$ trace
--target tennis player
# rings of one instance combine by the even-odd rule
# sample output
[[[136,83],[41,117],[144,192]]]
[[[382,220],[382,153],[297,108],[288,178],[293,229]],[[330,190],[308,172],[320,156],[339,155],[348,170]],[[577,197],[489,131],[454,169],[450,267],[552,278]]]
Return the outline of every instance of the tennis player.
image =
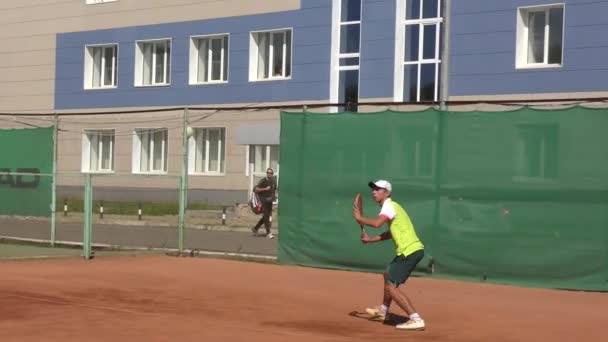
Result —
[[[390,305],[393,300],[408,314],[409,320],[401,324],[396,325],[396,329],[415,330],[425,330],[425,322],[417,312],[409,298],[397,288],[405,283],[411,273],[424,256],[424,246],[418,238],[412,223],[406,211],[396,202],[391,199],[392,186],[387,180],[379,180],[368,184],[372,190],[373,199],[382,206],[378,218],[366,218],[361,215],[356,200],[354,204],[353,216],[358,223],[376,228],[380,228],[387,223],[390,229],[379,235],[370,238],[364,230],[361,234],[361,241],[366,244],[392,239],[396,250],[396,256],[389,264],[384,274],[384,296],[382,305],[365,310],[374,319],[387,320]]]

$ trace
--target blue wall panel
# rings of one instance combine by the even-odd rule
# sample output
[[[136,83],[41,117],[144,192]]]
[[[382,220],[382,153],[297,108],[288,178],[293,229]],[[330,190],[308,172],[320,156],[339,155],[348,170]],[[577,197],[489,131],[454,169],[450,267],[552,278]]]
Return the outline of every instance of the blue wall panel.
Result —
[[[608,0],[565,0],[565,18],[563,66],[556,68],[534,69],[515,69],[517,7],[552,4],[557,2],[533,0],[454,0],[452,7],[450,66],[450,96],[537,93],[608,91],[608,23]]]
[[[360,99],[371,98],[393,97],[394,60],[395,48],[395,26],[396,14],[395,16],[396,2],[393,0],[363,0],[361,35],[360,86],[359,87]]]
[[[240,103],[301,100],[324,100],[329,98],[329,77],[331,34],[331,1],[303,0],[301,10],[245,16],[125,28],[57,34],[55,109],[149,106],[196,105],[226,103]],[[292,79],[249,83],[249,37],[251,31],[276,29],[293,27]],[[191,35],[219,34],[230,33],[228,84],[204,85],[188,85],[189,41]],[[134,87],[135,41],[162,38],[172,38],[171,67],[171,85],[154,87]],[[119,43],[117,89],[97,90],[84,90],[84,45]]]

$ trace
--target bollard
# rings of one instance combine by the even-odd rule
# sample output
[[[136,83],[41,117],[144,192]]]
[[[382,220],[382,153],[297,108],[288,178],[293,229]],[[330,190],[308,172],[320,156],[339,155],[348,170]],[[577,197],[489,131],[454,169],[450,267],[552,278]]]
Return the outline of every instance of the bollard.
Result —
[[[100,219],[103,219],[104,210],[103,201],[102,199],[100,202],[100,210],[99,208],[100,215]]]
[[[68,204],[67,199],[64,199],[64,216],[67,216],[68,214]]]
[[[223,207],[222,214],[222,225],[225,225],[226,223],[226,207]]]
[[[142,218],[142,205],[141,201],[139,202],[138,203],[138,220],[141,220]]]

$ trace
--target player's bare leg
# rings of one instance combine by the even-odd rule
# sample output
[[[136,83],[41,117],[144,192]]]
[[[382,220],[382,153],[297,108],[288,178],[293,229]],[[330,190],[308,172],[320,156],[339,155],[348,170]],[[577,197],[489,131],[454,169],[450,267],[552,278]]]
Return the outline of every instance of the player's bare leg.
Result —
[[[366,311],[372,318],[372,319],[385,321],[384,320],[388,319],[389,315],[389,308],[391,304],[392,300],[391,294],[386,286],[388,275],[385,271],[383,275],[384,280],[383,293],[383,304],[380,306],[371,308],[367,308]]]
[[[424,330],[425,326],[424,320],[419,316],[411,301],[406,294],[402,293],[395,285],[387,282],[385,287],[390,294],[391,297],[397,304],[400,307],[406,312],[410,319],[406,322],[402,324],[397,325],[396,328],[400,329],[413,330]]]

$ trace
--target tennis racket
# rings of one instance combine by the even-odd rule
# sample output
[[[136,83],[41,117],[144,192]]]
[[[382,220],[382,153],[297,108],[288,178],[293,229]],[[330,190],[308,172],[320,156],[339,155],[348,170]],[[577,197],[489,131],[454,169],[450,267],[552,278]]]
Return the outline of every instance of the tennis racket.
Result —
[[[355,197],[355,202],[357,206],[359,212],[363,217],[363,202],[362,197],[360,193],[357,193]],[[359,224],[360,226],[361,233],[364,233],[364,226],[363,224]]]

